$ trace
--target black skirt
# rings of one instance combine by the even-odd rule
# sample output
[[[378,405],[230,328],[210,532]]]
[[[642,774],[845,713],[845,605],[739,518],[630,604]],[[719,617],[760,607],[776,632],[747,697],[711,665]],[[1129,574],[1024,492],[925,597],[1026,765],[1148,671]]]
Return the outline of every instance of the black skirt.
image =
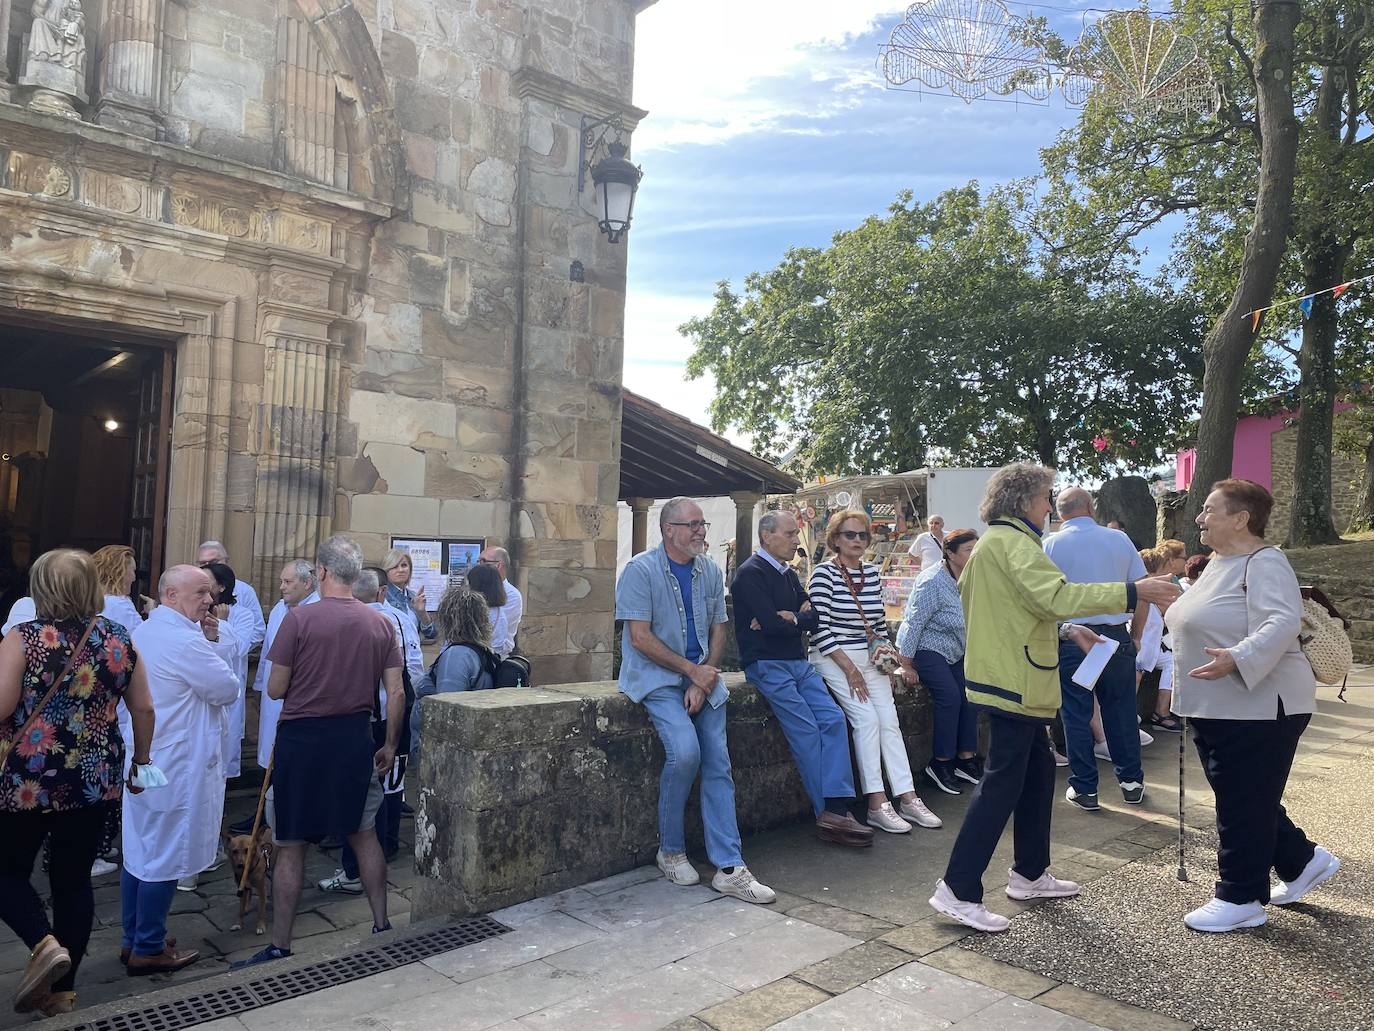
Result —
[[[278,841],[318,841],[328,836],[345,837],[359,830],[370,785],[375,777],[371,714],[367,711],[343,716],[317,717],[280,721],[277,732],[273,772],[274,834]]]

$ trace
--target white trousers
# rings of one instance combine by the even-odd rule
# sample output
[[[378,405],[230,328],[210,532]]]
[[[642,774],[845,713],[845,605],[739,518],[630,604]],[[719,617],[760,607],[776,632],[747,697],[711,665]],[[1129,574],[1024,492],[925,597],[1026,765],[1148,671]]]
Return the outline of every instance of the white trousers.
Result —
[[[895,706],[891,680],[871,665],[866,648],[842,649],[863,675],[869,698],[862,702],[852,694],[844,673],[835,661],[813,649],[810,658],[843,711],[850,725],[853,744],[860,772],[863,792],[869,794],[884,791],[883,772],[885,768],[893,797],[914,791],[914,781]]]

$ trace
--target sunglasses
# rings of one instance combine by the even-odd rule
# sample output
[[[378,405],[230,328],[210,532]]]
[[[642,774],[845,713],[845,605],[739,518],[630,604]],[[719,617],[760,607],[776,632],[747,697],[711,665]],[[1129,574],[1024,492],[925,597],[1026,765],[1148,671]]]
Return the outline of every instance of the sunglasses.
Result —
[[[858,540],[867,541],[871,538],[868,531],[862,531],[842,530],[839,535],[846,539],[852,541]]]

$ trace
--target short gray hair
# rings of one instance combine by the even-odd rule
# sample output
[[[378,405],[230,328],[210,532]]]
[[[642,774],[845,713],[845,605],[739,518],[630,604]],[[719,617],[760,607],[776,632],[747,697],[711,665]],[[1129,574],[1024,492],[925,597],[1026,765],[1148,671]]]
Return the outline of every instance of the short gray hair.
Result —
[[[685,496],[677,496],[664,503],[660,513],[660,531],[673,520],[686,505],[694,505],[698,502],[693,498]]]
[[[316,563],[325,569],[336,579],[345,584],[352,585],[357,579],[361,571],[363,560],[362,551],[358,544],[344,535],[335,535],[328,538],[319,545],[316,557]]]
[[[1007,465],[997,470],[988,481],[979,510],[979,518],[986,523],[991,523],[994,518],[1011,516],[1023,518],[1035,498],[1047,496],[1052,489],[1057,474],[1055,469],[1032,463],[1022,462]]]
[[[760,518],[758,528],[760,540],[765,532],[770,533],[778,532],[786,526],[789,520],[795,524],[796,517],[780,510],[771,510],[763,514]]]
[[[226,547],[220,540],[210,539],[201,543],[197,550],[197,557],[199,557],[199,553],[206,550],[214,550],[218,552],[222,560],[227,560],[229,555]]]
[[[361,602],[372,603],[376,601],[380,586],[380,580],[376,572],[368,568],[362,568],[351,586],[351,591],[354,598]]]
[[[307,559],[296,559],[286,562],[283,568],[292,570],[297,579],[309,582],[313,588],[316,584],[315,568]]]

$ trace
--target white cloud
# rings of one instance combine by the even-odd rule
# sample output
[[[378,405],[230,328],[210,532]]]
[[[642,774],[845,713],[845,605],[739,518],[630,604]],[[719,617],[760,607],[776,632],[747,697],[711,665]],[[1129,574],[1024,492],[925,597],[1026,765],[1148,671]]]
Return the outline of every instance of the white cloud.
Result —
[[[894,25],[908,4],[883,0],[663,0],[637,17],[635,103],[652,113],[634,134],[638,152],[687,143],[718,143],[744,133],[769,129],[788,116],[829,117],[859,103],[857,92],[881,87],[874,54],[868,61],[844,50],[846,44],[888,22]],[[818,108],[815,96],[775,95],[759,87],[765,80],[782,78],[829,84],[829,96]]]

